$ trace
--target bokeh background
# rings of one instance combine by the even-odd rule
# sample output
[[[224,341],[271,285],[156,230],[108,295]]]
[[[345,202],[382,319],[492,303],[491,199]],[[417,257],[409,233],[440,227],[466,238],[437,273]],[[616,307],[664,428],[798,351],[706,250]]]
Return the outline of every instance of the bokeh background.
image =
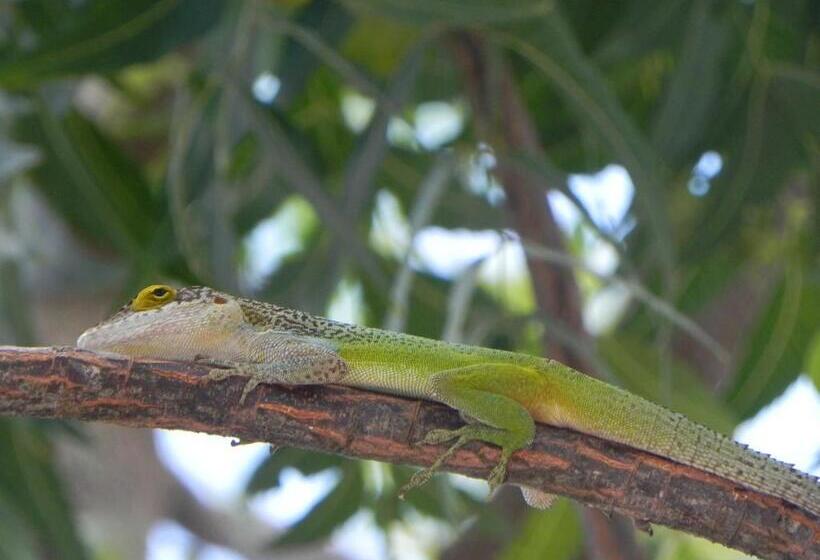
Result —
[[[672,408],[817,474],[820,449],[820,70],[820,6],[812,0],[679,1],[397,0],[0,0],[0,343],[21,345],[68,344],[149,282],[198,283],[340,319],[433,337],[551,356]],[[233,447],[223,438],[5,417],[0,420],[0,559],[447,558],[653,559],[738,558],[742,555],[663,528],[650,537],[563,499],[547,513],[526,511],[516,492],[501,491],[489,500],[484,483],[443,475],[401,503],[395,493],[410,469],[258,445]]]

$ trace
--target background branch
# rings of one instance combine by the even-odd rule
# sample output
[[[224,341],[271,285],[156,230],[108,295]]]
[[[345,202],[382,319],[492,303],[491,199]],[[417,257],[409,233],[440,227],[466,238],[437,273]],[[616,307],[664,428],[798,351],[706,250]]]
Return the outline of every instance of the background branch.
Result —
[[[340,387],[263,387],[253,392],[246,406],[237,405],[243,382],[239,379],[209,384],[202,382],[208,368],[195,364],[132,360],[70,349],[0,347],[0,414],[55,418],[70,418],[141,427],[181,429],[237,437],[244,441],[266,441],[278,446],[294,446],[349,456],[416,465],[429,465],[443,449],[413,444],[430,429],[460,425],[457,413],[442,405]],[[767,559],[820,558],[820,519],[776,498],[739,488],[729,481],[653,455],[568,430],[540,425],[533,448],[517,453],[509,468],[510,480],[568,496],[608,512],[619,512],[645,523],[655,523],[684,530]],[[498,449],[473,443],[455,454],[445,470],[484,478],[497,460]]]
[[[503,57],[489,49],[481,37],[470,33],[456,33],[452,41],[455,56],[464,76],[466,89],[476,115],[476,124],[481,135],[489,139],[494,149],[501,155],[496,172],[507,197],[506,205],[511,224],[521,237],[525,247],[535,245],[562,254],[566,253],[562,236],[546,199],[547,189],[551,186],[510,164],[504,155],[510,153],[524,154],[537,161],[545,160],[545,152],[532,116],[522,99],[514,76]],[[545,324],[563,324],[572,335],[567,338],[583,345],[591,338],[583,327],[580,295],[573,272],[536,257],[530,251],[527,255],[527,266],[531,277],[537,308],[550,319]],[[592,557],[606,560],[641,559],[642,555],[626,520],[611,515],[608,523],[598,512],[586,509],[582,512],[587,528],[587,548]],[[596,360],[589,360],[574,346],[561,341],[546,329],[542,339],[542,353],[596,377],[603,377],[604,371],[596,367]],[[494,557],[502,542],[482,546],[483,552],[472,551],[460,557],[475,560]],[[448,560],[457,560],[459,544],[477,536],[466,536],[452,548]],[[518,506],[519,516],[527,512],[524,504]]]

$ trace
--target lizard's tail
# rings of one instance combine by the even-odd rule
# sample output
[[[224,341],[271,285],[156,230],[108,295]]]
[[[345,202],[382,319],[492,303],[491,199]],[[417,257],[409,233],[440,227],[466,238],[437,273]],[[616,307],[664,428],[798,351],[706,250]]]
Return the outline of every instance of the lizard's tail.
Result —
[[[728,479],[756,491],[779,497],[820,517],[820,479],[797,470],[793,466],[771,458],[670,410],[625,391],[580,374],[563,365],[566,370],[559,373],[563,378],[561,387],[573,386],[558,400],[571,411],[564,422],[553,410],[546,410],[541,421],[565,426],[625,444]],[[557,362],[550,362],[551,369],[556,367]]]
[[[768,455],[754,450],[691,420],[680,414],[651,403],[653,410],[655,435],[651,443],[639,436],[628,437],[624,443],[670,458],[676,461],[734,481],[751,489],[782,498],[820,517],[820,482],[818,478],[797,470],[792,465],[775,460]]]

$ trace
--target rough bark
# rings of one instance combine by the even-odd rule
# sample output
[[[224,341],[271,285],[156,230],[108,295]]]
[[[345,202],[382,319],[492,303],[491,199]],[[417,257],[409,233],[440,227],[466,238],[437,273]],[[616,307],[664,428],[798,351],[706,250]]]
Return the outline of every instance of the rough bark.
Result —
[[[254,391],[243,406],[237,403],[244,383],[240,378],[210,384],[203,380],[207,368],[196,364],[134,360],[70,349],[0,347],[0,414],[51,418],[70,418],[140,427],[181,429],[237,437],[244,441],[265,441],[280,446],[294,446],[343,455],[413,465],[429,465],[444,448],[414,444],[431,428],[450,428],[460,425],[458,414],[447,406],[336,386],[316,387],[261,386]],[[540,425],[532,448],[517,453],[509,467],[509,480],[564,495],[607,512],[617,512],[638,520],[683,530],[765,558],[778,559],[820,559],[820,518],[779,499],[739,487],[731,481],[644,452],[565,429]],[[498,457],[498,449],[474,443],[455,453],[444,469],[476,477],[486,477]]]

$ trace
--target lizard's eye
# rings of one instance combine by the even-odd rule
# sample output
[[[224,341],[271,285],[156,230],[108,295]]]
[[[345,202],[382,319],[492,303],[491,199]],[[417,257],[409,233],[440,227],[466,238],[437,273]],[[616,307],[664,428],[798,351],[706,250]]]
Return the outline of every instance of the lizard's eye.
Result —
[[[165,285],[151,285],[141,290],[130,304],[131,310],[139,312],[160,307],[172,300],[176,297],[176,290],[172,287]]]

